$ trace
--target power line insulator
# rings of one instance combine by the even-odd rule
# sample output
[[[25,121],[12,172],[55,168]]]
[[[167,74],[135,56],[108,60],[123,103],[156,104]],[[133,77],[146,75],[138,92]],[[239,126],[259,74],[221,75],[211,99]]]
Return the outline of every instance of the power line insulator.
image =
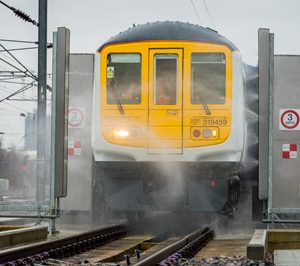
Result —
[[[13,10],[15,14],[15,15],[19,17],[25,21],[30,22],[37,26],[38,26],[38,24],[35,20],[31,19],[29,15],[22,11],[18,9],[13,8]]]

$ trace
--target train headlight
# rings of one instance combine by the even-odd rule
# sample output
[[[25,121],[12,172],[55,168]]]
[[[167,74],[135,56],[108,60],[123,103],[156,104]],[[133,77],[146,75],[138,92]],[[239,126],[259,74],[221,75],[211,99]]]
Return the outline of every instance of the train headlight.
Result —
[[[116,139],[134,139],[139,138],[139,129],[134,127],[129,127],[131,128],[113,128],[113,138]]]
[[[217,130],[213,129],[215,130],[212,130],[212,136],[215,137],[217,136]]]
[[[202,133],[205,138],[210,138],[212,135],[212,131],[209,129],[204,129]]]
[[[122,130],[115,130],[114,132],[114,136],[120,138],[125,138],[129,136],[129,131],[124,129],[120,129]]]

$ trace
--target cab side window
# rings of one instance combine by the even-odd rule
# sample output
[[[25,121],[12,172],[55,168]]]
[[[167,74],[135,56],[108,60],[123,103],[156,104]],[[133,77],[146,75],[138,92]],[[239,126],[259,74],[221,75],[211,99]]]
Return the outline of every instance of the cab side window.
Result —
[[[141,55],[132,53],[128,54],[121,54],[113,53],[108,55],[107,59],[106,80],[107,98],[106,100],[108,104],[141,104]]]

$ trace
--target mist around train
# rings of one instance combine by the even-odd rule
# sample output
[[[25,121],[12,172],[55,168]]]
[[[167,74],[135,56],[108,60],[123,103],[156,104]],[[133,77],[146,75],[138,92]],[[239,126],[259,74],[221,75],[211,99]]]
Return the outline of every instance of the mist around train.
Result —
[[[153,226],[153,230],[166,229],[176,232],[184,223],[186,228],[196,228],[201,223],[216,223],[237,228],[236,220],[241,225],[250,226],[246,222],[252,222],[252,203],[255,196],[253,192],[257,186],[257,97],[257,68],[244,65],[244,80],[239,76],[236,82],[242,86],[244,81],[244,100],[236,104],[236,110],[244,110],[243,124],[236,125],[235,139],[231,139],[233,146],[226,151],[239,158],[240,148],[233,143],[242,143],[246,135],[241,158],[234,163],[226,162],[209,162],[209,156],[223,157],[223,150],[205,154],[196,161],[189,160],[174,161],[174,154],[168,154],[178,143],[167,140],[167,134],[178,134],[171,131],[150,131],[154,154],[158,147],[162,154],[150,162],[143,160],[149,156],[145,153],[140,161],[128,160],[130,156],[140,159],[135,147],[142,147],[146,144],[134,139],[148,132],[142,115],[147,109],[138,109],[137,104],[141,101],[145,101],[145,96],[137,95],[132,88],[128,94],[125,88],[133,86],[128,78],[126,81],[126,68],[132,73],[140,66],[141,59],[135,56],[123,57],[117,56],[111,58],[107,66],[105,61],[104,69],[114,67],[113,79],[106,76],[102,81],[107,79],[108,93],[103,95],[107,97],[108,117],[105,126],[112,122],[112,131],[106,130],[104,134],[100,134],[99,119],[96,127],[91,125],[94,114],[101,113],[93,109],[89,114],[93,100],[101,98],[81,89],[93,87],[93,67],[87,71],[80,68],[86,61],[94,63],[93,55],[84,60],[83,54],[73,58],[73,66],[70,70],[70,85],[73,95],[79,95],[70,99],[70,106],[84,106],[86,118],[82,127],[69,128],[69,147],[74,152],[69,154],[68,198],[61,200],[61,215],[57,222],[100,226],[125,220],[142,229],[142,221],[146,221]],[[167,103],[158,97],[160,93],[160,86],[176,87],[174,76],[176,55],[180,58],[180,51],[172,50],[172,57],[159,50],[159,54],[151,64],[156,64],[159,74],[152,73],[158,79],[150,85],[157,91],[151,96],[153,101],[161,107],[154,112],[164,110],[160,115],[154,116],[158,127],[168,119],[176,118],[181,111],[172,105],[177,97],[187,97],[180,94],[174,94],[174,88],[164,98]],[[196,73],[191,80],[196,83],[202,82],[208,86],[214,80],[219,90],[224,79],[224,58],[217,53],[212,57],[198,55],[192,58],[192,68]],[[210,112],[220,115],[217,108],[209,107],[213,102],[224,104],[225,94],[211,88],[211,96],[205,89],[193,86],[192,100],[203,115],[208,116]],[[113,159],[102,161],[92,156],[90,137],[91,130],[106,138],[108,153]],[[200,134],[202,140],[207,137],[217,137],[220,132],[213,128],[209,131],[203,131],[198,119],[191,120],[195,129],[188,134],[191,138],[190,143],[197,142]],[[34,182],[32,180],[28,200],[34,200],[35,196]],[[123,130],[123,117],[128,117],[129,130]],[[115,142],[119,145],[118,149],[110,149],[109,145]],[[165,73],[166,68],[171,68],[172,76]],[[126,154],[126,146],[133,146],[132,150]],[[35,173],[26,175],[35,181]],[[120,79],[116,79],[118,66],[120,70]],[[141,76],[130,75],[141,82]],[[50,181],[47,177],[45,186],[49,187]],[[213,60],[206,69],[207,60]],[[229,117],[229,113],[224,113],[223,117]],[[239,57],[234,52],[238,64]],[[183,84],[184,89],[191,84]],[[83,104],[82,97],[88,99]],[[202,151],[210,151],[206,146]],[[34,162],[34,156],[28,159]],[[135,128],[142,128],[139,133]],[[212,75],[213,71],[220,75]],[[135,108],[130,109],[131,103]],[[198,112],[191,109],[189,112]],[[166,118],[161,115],[168,114]],[[244,124],[246,129],[244,134]]]
[[[242,232],[251,228],[253,187],[257,186],[257,123],[258,96],[257,91],[257,68],[245,65],[245,115],[247,127],[247,141],[240,167],[241,187],[238,206],[231,218],[225,213],[219,213],[227,200],[227,195],[218,198],[210,193],[220,189],[227,193],[227,184],[231,171],[235,171],[239,168],[227,169],[227,175],[222,167],[218,168],[218,164],[212,165],[202,164],[200,168],[194,168],[195,163],[170,162],[166,153],[165,160],[155,163],[148,164],[142,163],[137,164],[129,162],[125,164],[127,169],[117,168],[115,174],[122,176],[124,181],[121,189],[125,189],[130,184],[125,181],[139,177],[149,180],[143,184],[142,192],[138,198],[139,202],[144,205],[144,209],[137,211],[110,211],[101,195],[106,192],[101,190],[95,195],[97,204],[96,208],[100,211],[98,220],[93,222],[95,227],[110,223],[125,222],[129,221],[136,230],[143,231],[143,228],[152,228],[154,232],[178,232],[196,228],[202,223],[215,224],[218,231],[226,233],[235,230]],[[36,191],[35,186],[34,156],[29,156],[25,154],[17,154],[12,150],[7,151],[0,149],[5,162],[6,171],[1,171],[2,175],[11,177],[10,187],[16,197],[29,201],[34,201]],[[220,202],[218,206],[218,211],[186,211],[183,206],[189,201],[188,194],[188,178],[205,178],[206,185],[204,189],[199,190],[199,201],[193,204],[204,206],[208,210],[215,209],[216,202]],[[83,223],[89,228],[90,224],[83,222],[83,216],[89,216],[88,211],[80,212],[74,210],[66,205],[67,199],[62,201],[61,217],[58,222],[64,224],[71,221],[67,217],[71,214],[73,223],[79,225]],[[72,198],[76,193],[78,198],[88,201],[91,196],[82,189],[82,179],[69,185],[69,194]],[[71,163],[69,167],[72,172],[84,176],[85,170],[77,163]],[[100,167],[101,172],[111,165],[107,164],[104,168]],[[120,193],[117,198],[122,202],[122,193]],[[151,202],[152,208],[147,207],[147,201]],[[143,225],[141,221],[146,221],[147,227]],[[216,176],[222,177],[226,176],[224,181]],[[72,161],[80,158],[71,157]],[[120,204],[120,208],[127,207]]]
[[[146,229],[152,228],[154,232],[179,232],[196,228],[201,224],[210,224],[216,228],[217,232],[223,234],[235,232],[241,234],[250,233],[257,224],[253,212],[253,201],[258,201],[256,192],[257,184],[258,162],[258,76],[256,67],[244,65],[245,99],[243,107],[245,111],[246,137],[242,160],[238,164],[230,165],[219,163],[210,164],[204,163],[194,163],[171,162],[166,153],[160,162],[148,164],[127,162],[126,167],[121,170],[120,165],[116,164],[116,172],[114,176],[120,175],[120,179],[125,178],[120,190],[125,190],[130,187],[130,182],[125,182],[133,178],[139,180],[143,187],[143,193],[138,196],[138,201],[146,206],[138,211],[116,212],[108,210],[104,212],[108,217],[103,217],[105,222],[129,221],[135,229],[143,231],[145,220],[148,225]],[[228,183],[233,174],[239,176],[239,196],[233,211],[228,205]],[[197,191],[198,196],[193,195],[190,197],[197,200],[193,203],[189,201],[189,184],[193,178],[203,179],[204,186]],[[122,201],[122,193],[118,190],[115,195],[110,196]],[[194,211],[186,208],[184,204],[193,204],[197,205]],[[106,167],[102,165],[98,170],[102,171]],[[146,182],[141,182],[140,177],[145,178]],[[147,201],[151,202],[151,207],[147,206]],[[126,209],[121,202],[120,207]],[[100,199],[105,205],[104,198]],[[196,210],[201,206],[202,211]],[[218,189],[222,193],[215,193]],[[108,164],[112,168],[114,164]]]

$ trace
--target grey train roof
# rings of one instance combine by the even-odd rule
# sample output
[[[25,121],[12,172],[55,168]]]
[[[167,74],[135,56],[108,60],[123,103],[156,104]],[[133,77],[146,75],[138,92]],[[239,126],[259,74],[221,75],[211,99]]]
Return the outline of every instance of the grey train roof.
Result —
[[[232,50],[238,50],[237,47],[223,36],[218,34],[217,32],[210,29],[188,23],[178,22],[164,21],[166,22],[154,22],[136,26],[125,31],[121,32],[117,35],[111,38],[100,47],[97,51],[101,51],[104,46],[111,44],[150,40],[175,40],[196,41],[212,43],[217,44],[222,44],[227,46]]]

